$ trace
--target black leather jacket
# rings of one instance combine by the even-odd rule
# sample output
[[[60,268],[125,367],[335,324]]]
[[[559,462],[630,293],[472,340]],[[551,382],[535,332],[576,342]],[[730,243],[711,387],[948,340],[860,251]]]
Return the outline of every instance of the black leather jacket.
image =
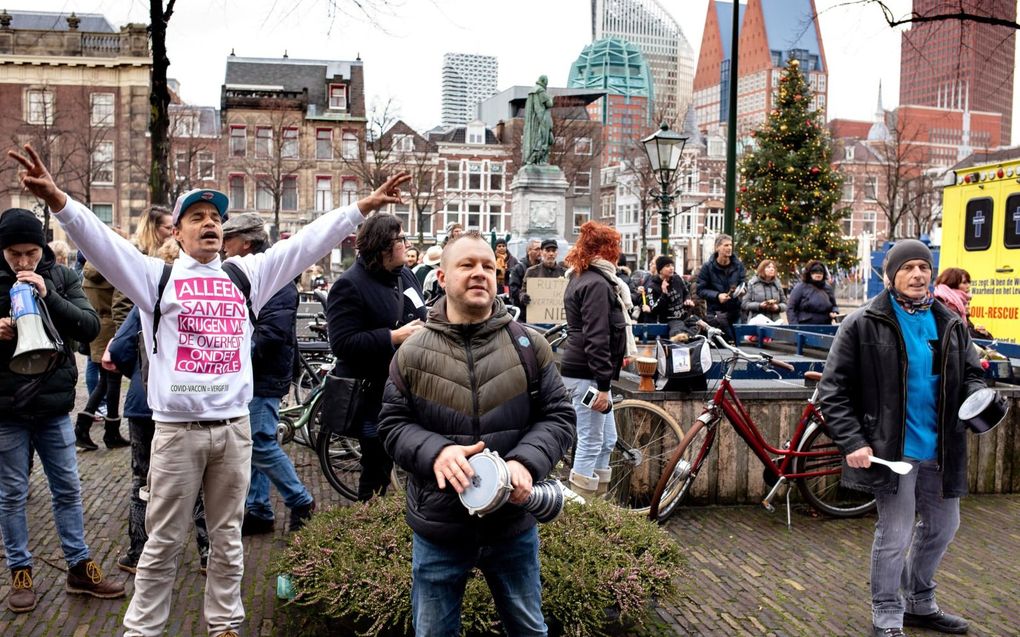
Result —
[[[902,459],[906,425],[907,357],[901,330],[888,292],[883,292],[842,321],[828,356],[819,390],[821,409],[834,441],[844,455],[870,445],[875,456],[890,460]],[[937,459],[943,474],[943,497],[960,497],[967,492],[967,436],[965,426],[956,418],[959,406],[967,396],[985,386],[979,361],[961,318],[936,300],[931,309],[936,320],[939,348],[934,359],[939,368],[937,411]],[[846,486],[869,492],[896,493],[898,476],[882,466],[874,465],[868,469],[851,469],[844,463],[843,482]]]

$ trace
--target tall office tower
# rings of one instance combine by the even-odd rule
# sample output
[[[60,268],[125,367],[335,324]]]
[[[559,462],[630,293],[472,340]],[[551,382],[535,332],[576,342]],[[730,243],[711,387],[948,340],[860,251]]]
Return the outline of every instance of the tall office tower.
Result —
[[[772,107],[782,70],[791,58],[796,58],[812,92],[812,108],[820,110],[824,119],[826,108],[827,67],[814,0],[748,0],[747,5],[739,4],[739,44],[737,102],[737,134],[743,136],[764,123]],[[734,3],[717,0],[709,0],[703,37],[693,88],[693,97],[699,128],[704,130],[725,128],[729,111],[729,87],[731,79],[731,38]]]
[[[1016,33],[1014,29],[969,21],[947,21],[915,24],[901,34],[900,104],[973,112],[1002,114],[1000,144],[1010,144],[1013,101],[1014,56]],[[971,13],[1015,21],[1017,17],[1017,0],[962,0],[963,9]],[[944,0],[913,0],[913,12],[923,16],[945,6]]]
[[[476,110],[479,103],[497,93],[498,65],[496,57],[473,54],[448,53],[443,56],[442,79],[442,94],[441,117],[442,124],[452,126],[467,124],[477,118]]]
[[[655,110],[656,116],[682,126],[681,120],[691,99],[695,60],[693,50],[677,23],[658,0],[592,0],[592,41],[613,37],[635,44],[642,53],[651,71],[654,86]]]

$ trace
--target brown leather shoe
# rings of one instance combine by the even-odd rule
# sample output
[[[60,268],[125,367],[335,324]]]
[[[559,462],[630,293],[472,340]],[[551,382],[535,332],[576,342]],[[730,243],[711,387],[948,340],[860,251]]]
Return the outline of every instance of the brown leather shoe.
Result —
[[[12,572],[12,590],[8,597],[7,603],[10,610],[15,613],[22,613],[32,611],[36,606],[37,602],[37,598],[33,588],[33,584],[30,567],[14,569]]]
[[[69,569],[65,588],[68,593],[85,594],[104,599],[123,597],[126,593],[123,583],[109,580],[105,578],[99,566],[92,559],[86,559],[74,565]]]

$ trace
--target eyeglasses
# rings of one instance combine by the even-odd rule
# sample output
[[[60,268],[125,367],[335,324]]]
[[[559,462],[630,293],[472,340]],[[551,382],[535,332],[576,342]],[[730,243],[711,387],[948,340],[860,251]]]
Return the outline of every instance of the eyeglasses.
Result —
[[[404,235],[399,235],[392,240],[394,244],[401,244],[408,245],[409,241],[408,237]]]

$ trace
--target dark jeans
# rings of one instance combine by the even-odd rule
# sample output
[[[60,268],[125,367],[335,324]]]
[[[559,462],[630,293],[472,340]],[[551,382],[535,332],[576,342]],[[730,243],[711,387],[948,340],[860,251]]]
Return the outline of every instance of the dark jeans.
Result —
[[[141,554],[148,536],[145,527],[145,519],[147,503],[139,497],[139,489],[146,484],[149,468],[154,426],[153,420],[148,418],[129,418],[129,433],[131,444],[131,467],[133,476],[129,514],[129,530],[130,547],[127,555],[136,563]],[[200,492],[195,502],[193,514],[196,532],[196,541],[200,556],[209,557],[209,539],[206,527],[204,501]]]
[[[359,478],[358,501],[366,501],[375,495],[385,495],[393,465],[392,459],[388,456],[378,436],[375,420],[367,420],[363,423],[362,434],[359,438],[361,453],[361,474]]]
[[[121,386],[122,375],[116,372],[111,372],[100,368],[98,384],[90,394],[86,405],[83,411],[90,414],[95,414],[100,405],[105,401],[107,408],[107,418],[113,420],[119,418]]]

